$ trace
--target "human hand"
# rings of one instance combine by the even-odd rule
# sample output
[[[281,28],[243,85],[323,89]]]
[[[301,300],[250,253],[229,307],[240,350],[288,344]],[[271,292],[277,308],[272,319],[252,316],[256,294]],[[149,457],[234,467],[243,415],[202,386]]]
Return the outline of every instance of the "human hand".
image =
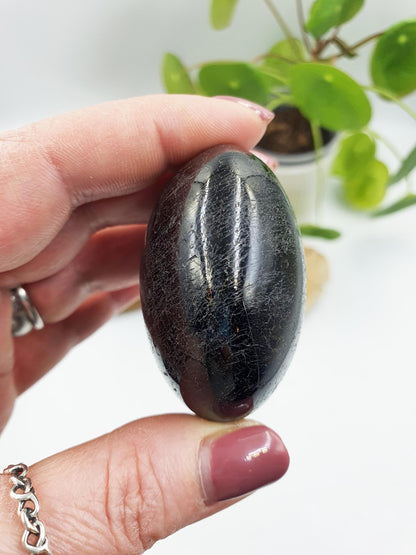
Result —
[[[0,255],[0,431],[6,424],[16,397],[52,368],[70,348],[92,333],[110,317],[127,306],[139,295],[138,276],[147,218],[170,172],[199,152],[217,144],[231,143],[249,150],[259,141],[270,118],[259,106],[219,99],[161,95],[110,103],[38,123],[0,136]],[[139,420],[100,438],[44,460],[30,468],[30,475],[41,503],[40,518],[44,521],[53,553],[139,553],[150,547],[155,541],[188,524],[227,507],[237,497],[279,478],[286,470],[289,458],[280,438],[269,429],[249,422],[223,425],[184,415],[168,415]],[[18,553],[23,529],[16,513],[16,501],[9,498],[9,477],[0,475],[0,553]],[[15,339],[11,336],[12,312],[10,289],[23,284],[45,323],[45,328]]]

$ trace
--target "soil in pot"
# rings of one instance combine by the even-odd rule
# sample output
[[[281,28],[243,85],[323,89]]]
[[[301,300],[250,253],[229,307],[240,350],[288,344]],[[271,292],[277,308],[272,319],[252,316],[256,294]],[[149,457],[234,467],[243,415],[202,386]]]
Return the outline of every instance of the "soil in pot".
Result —
[[[310,123],[295,107],[283,105],[275,110],[276,117],[269,125],[264,136],[258,145],[260,148],[278,153],[287,154],[293,154],[309,152],[314,150],[313,138]],[[335,133],[326,129],[321,129],[322,145],[328,144],[335,135]]]

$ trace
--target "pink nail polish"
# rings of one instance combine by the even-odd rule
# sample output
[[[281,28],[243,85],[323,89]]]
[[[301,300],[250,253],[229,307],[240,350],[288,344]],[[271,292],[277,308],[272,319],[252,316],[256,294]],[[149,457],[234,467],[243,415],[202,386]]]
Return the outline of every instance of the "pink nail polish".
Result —
[[[202,484],[208,504],[240,496],[277,480],[285,474],[289,464],[289,455],[280,437],[273,430],[261,425],[243,427],[232,432],[213,439],[207,439],[202,445],[200,452],[200,464]]]
[[[216,96],[215,98],[221,99],[237,103],[253,111],[264,121],[268,123],[274,119],[275,115],[274,113],[268,110],[262,106],[248,100],[236,97],[228,96]]]

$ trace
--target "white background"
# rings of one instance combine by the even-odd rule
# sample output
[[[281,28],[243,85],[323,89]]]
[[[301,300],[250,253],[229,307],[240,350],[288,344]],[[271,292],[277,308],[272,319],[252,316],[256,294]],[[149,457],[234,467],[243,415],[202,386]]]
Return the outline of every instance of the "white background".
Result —
[[[319,302],[306,317],[298,349],[288,374],[271,399],[253,416],[280,432],[291,454],[291,467],[285,478],[215,517],[193,526],[154,546],[153,553],[162,555],[221,554],[348,555],[412,555],[416,552],[415,327],[416,303],[416,208],[378,221],[350,213],[338,203],[336,189],[330,189],[324,208],[323,223],[339,228],[344,236],[335,243],[319,243],[319,249],[329,257],[331,278]],[[243,0],[232,29],[217,33],[209,29],[206,15],[208,2],[132,0],[3,0],[0,4],[1,85],[0,90],[0,130],[98,102],[160,91],[159,70],[162,53],[168,50],[178,53],[190,64],[207,59],[255,56],[281,37],[262,2]],[[183,405],[171,392],[156,367],[139,313],[120,316],[73,351],[56,369],[19,399],[13,416],[0,441],[0,467],[22,459],[29,464],[52,453],[91,438],[141,416],[185,410]],[[344,36],[353,41],[416,13],[410,1],[404,0],[387,3],[370,0],[355,23],[346,26]],[[392,105],[377,102],[373,127],[386,134],[402,153],[408,152],[416,136],[416,124]],[[343,64],[364,82],[366,64],[354,61]],[[283,12],[290,5],[289,21],[294,21],[294,2],[279,2]],[[416,106],[414,96],[407,101]]]

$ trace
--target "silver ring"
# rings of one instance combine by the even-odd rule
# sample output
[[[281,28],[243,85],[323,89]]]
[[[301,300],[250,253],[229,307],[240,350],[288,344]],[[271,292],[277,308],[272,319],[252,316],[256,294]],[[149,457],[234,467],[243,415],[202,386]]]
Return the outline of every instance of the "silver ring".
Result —
[[[32,303],[26,290],[21,286],[20,286],[11,290],[12,303],[13,307],[12,324],[12,335],[16,337],[25,335],[34,329],[38,330],[44,328],[44,323],[39,313]]]

